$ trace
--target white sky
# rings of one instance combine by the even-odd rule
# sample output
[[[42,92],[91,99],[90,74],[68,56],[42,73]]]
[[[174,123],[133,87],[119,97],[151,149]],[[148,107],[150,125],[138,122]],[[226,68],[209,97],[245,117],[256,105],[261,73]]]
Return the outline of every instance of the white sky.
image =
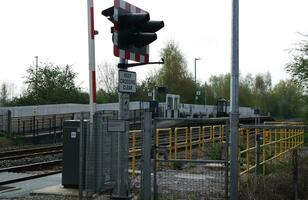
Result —
[[[87,0],[0,0],[0,83],[4,81],[16,84],[19,92],[23,84],[23,78],[29,65],[34,63],[34,56],[39,56],[40,61],[48,60],[58,64],[73,64],[75,71],[79,73],[78,84],[88,89],[88,52],[87,19]],[[150,53],[150,61],[159,61],[159,51],[170,38],[176,41],[182,50],[187,60],[189,70],[194,73],[194,57],[201,57],[197,64],[197,80],[206,81],[210,76],[230,72],[231,34],[231,0],[193,0],[189,1],[179,0],[129,0],[129,2],[149,12],[152,20],[164,20],[166,26],[158,32],[158,40],[151,44]],[[297,32],[308,33],[308,0],[240,0],[240,74],[271,72],[274,84],[281,79],[289,78],[284,69],[284,67],[291,57],[287,50],[291,48],[303,38]],[[112,24],[101,14],[101,10],[112,6],[114,0],[94,0],[95,12],[95,29],[100,32],[96,37],[96,65],[106,61],[115,63],[119,60],[113,56],[110,28]],[[133,69],[137,72],[137,79],[142,81],[150,70],[160,66],[143,66]]]

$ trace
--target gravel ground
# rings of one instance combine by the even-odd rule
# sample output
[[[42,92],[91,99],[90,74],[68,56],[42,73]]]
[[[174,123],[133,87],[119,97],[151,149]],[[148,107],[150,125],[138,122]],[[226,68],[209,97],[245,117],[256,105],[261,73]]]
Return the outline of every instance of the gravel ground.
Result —
[[[8,160],[0,161],[0,168],[5,168],[15,166],[28,164],[42,162],[55,160],[60,159],[62,159],[62,153],[58,153],[60,154],[48,155],[41,156],[30,158],[25,158],[14,160]]]
[[[187,165],[183,166],[183,169],[179,170],[170,169],[169,167],[164,167],[157,172],[157,178],[159,198],[160,196],[164,199],[196,199],[201,200],[206,199],[214,197],[216,199],[223,199],[224,191],[224,172],[222,167],[209,167],[203,164],[198,164],[196,165]],[[141,183],[140,182],[140,175],[130,179],[130,184],[133,191],[136,195],[140,192]],[[153,175],[152,177],[152,185],[153,183]]]
[[[45,147],[57,145],[61,145],[63,143],[57,143],[55,144],[47,144],[31,145],[22,145],[14,146],[0,147],[0,151],[2,152],[4,151],[8,151],[22,149],[27,149],[36,148]]]
[[[0,198],[2,200],[77,200],[80,198],[76,197],[68,197],[53,195],[36,195],[32,196],[17,197],[13,198]]]

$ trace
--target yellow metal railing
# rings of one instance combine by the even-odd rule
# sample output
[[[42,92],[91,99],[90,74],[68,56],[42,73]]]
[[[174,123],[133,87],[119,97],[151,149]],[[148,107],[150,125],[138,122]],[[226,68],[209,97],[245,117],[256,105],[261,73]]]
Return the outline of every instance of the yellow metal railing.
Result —
[[[239,150],[238,154],[239,158],[239,175],[248,174],[256,171],[257,167],[259,167],[261,173],[266,175],[267,166],[271,166],[276,160],[280,161],[288,157],[289,153],[296,148],[304,147],[304,129],[300,128],[304,123],[293,122],[279,123],[279,124],[271,122],[266,124],[267,125],[252,128],[245,126],[239,129]],[[224,133],[225,125],[215,125],[213,126],[201,126],[189,127],[165,128],[156,130],[156,145],[158,148],[162,147],[166,147],[168,151],[168,155],[169,159],[176,159],[185,157],[185,159],[202,158],[205,156],[207,143],[224,142]],[[131,130],[129,137],[129,151],[131,160],[132,174],[134,177],[136,173],[136,160],[138,156],[140,156],[142,144],[142,130]],[[260,152],[260,162],[257,164],[257,153]],[[261,141],[257,142],[258,134],[261,136]],[[157,152],[155,156],[159,159],[159,152]]]
[[[304,143],[304,129],[298,126],[300,125],[294,123],[293,127],[289,124],[284,124],[285,127],[279,126],[278,125],[276,129],[274,126],[259,128],[243,128],[239,129],[239,161],[241,160],[240,166],[240,170],[239,174],[241,175],[256,171],[259,166],[263,175],[266,175],[267,166],[272,166],[276,160],[282,160],[288,157],[288,155],[293,149],[302,147]],[[258,133],[261,137],[259,145],[258,146],[257,137]],[[260,163],[257,163],[257,154],[259,151]]]
[[[132,172],[132,176],[135,176],[136,170],[136,161],[137,153],[141,151],[140,146],[141,145],[137,145],[138,140],[138,138],[140,143],[140,140],[142,131],[140,130],[131,130],[129,133],[130,141],[131,141],[129,150],[129,154],[131,158]]]
[[[164,128],[162,129],[156,129],[156,147],[159,148],[161,146],[167,146],[168,148],[169,155],[168,155],[170,160],[172,157],[172,129],[170,128]],[[164,138],[168,138],[167,140],[163,138],[165,137],[163,136],[168,136]],[[157,159],[158,157],[158,151],[157,153]],[[160,137],[160,136],[162,136],[161,140]]]
[[[184,147],[185,147],[185,159],[189,158],[188,157],[189,138],[188,135],[188,127],[179,127],[174,129],[174,159],[177,159],[178,157],[178,149]],[[182,137],[179,141],[179,136]]]

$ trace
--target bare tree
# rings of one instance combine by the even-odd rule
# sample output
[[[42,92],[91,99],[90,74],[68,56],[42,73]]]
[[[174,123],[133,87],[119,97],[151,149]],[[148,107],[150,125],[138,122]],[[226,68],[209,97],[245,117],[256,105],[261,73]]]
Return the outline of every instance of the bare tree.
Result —
[[[116,65],[106,62],[101,63],[103,64],[98,65],[98,88],[101,89],[102,89],[108,93],[112,93],[116,92],[117,88],[117,84],[118,76],[117,69]]]

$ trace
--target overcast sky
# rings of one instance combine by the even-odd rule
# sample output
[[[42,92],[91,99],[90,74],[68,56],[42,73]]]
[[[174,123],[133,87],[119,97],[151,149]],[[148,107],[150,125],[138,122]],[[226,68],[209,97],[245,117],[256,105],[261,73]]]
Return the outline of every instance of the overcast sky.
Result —
[[[87,0],[0,0],[0,21],[1,27],[0,36],[0,82],[16,83],[19,92],[22,87],[27,67],[34,63],[34,57],[38,56],[40,61],[48,60],[58,64],[72,64],[79,77],[77,81],[84,88],[88,88],[88,52],[87,19]],[[194,73],[194,57],[202,58],[197,63],[197,80],[206,81],[210,76],[230,72],[231,34],[231,0],[192,0],[188,1],[180,0],[127,0],[131,3],[149,12],[152,20],[164,20],[166,26],[158,32],[158,40],[151,44],[150,51],[150,61],[156,61],[160,60],[159,51],[170,38],[177,42],[186,58],[189,70]],[[308,0],[240,0],[240,73],[244,75],[270,72],[274,83],[289,77],[284,70],[285,64],[292,58],[287,49],[293,48],[303,37],[298,33],[308,33]],[[114,0],[94,0],[95,12],[95,29],[100,32],[96,37],[96,65],[106,61],[115,63],[119,60],[113,56],[110,28],[112,24],[101,14],[101,10],[112,6]],[[132,70],[137,71],[137,80],[143,80],[149,71],[160,66],[142,66]]]

